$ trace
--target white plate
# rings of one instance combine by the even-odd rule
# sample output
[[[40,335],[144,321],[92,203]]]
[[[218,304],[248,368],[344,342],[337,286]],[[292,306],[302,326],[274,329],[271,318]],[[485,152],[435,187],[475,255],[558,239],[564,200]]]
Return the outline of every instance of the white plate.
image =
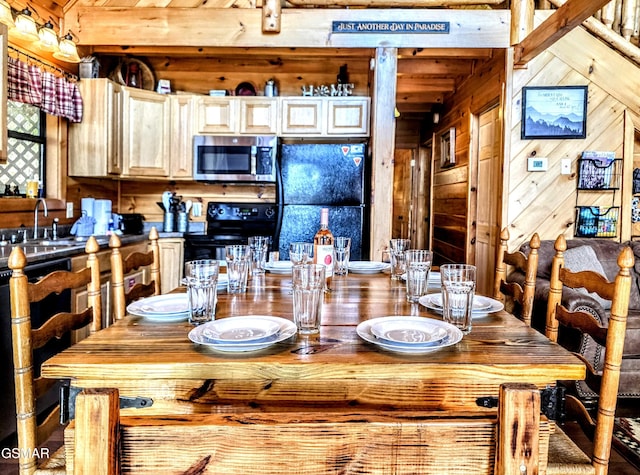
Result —
[[[371,333],[379,339],[391,344],[396,343],[408,345],[413,345],[432,346],[441,343],[447,336],[447,330],[440,325],[432,323],[431,319],[425,320],[414,320],[399,319],[395,320],[388,320],[371,325]]]
[[[349,263],[349,271],[358,274],[373,274],[381,272],[390,267],[388,263],[368,261],[353,261]]]
[[[239,317],[225,318],[214,321],[203,330],[203,336],[211,340],[216,343],[243,343],[252,342],[270,337],[280,330],[280,324],[268,318],[264,318],[261,316],[253,316],[249,317]]]
[[[477,318],[482,317],[501,310],[505,307],[500,301],[487,297],[481,296],[474,296],[474,309],[472,312],[472,317]],[[439,313],[442,313],[442,297],[441,293],[433,293],[435,294],[430,294],[420,297],[419,303],[424,306]],[[483,308],[475,308],[475,302],[477,298],[479,302],[478,306]],[[487,309],[486,303],[490,304]]]
[[[215,350],[223,352],[245,352],[261,350],[274,344],[285,340],[296,334],[296,325],[291,321],[280,317],[262,316],[258,318],[267,319],[276,322],[279,326],[279,330],[271,336],[255,342],[239,343],[217,343],[207,338],[204,334],[208,326],[216,323],[216,321],[205,323],[194,328],[189,332],[188,337],[192,342],[203,345]],[[242,317],[228,317],[231,318],[244,318]]]
[[[293,265],[291,261],[276,261],[274,262],[270,262],[265,264],[265,270],[271,273],[278,274],[291,274]]]
[[[187,319],[189,315],[188,303],[186,294],[166,294],[142,299],[129,304],[126,309],[129,314],[146,318],[150,320],[167,322],[182,321]]]
[[[463,334],[458,328],[448,323],[423,317],[399,316],[390,316],[367,320],[359,324],[356,329],[358,335],[363,339],[368,342],[390,351],[408,354],[423,354],[432,352],[455,344],[462,340]],[[420,345],[401,343],[389,342],[377,338],[371,331],[372,326],[380,324],[384,322],[394,322],[392,321],[412,322],[410,323],[419,322],[442,328],[446,331],[446,336],[441,342],[430,345]]]

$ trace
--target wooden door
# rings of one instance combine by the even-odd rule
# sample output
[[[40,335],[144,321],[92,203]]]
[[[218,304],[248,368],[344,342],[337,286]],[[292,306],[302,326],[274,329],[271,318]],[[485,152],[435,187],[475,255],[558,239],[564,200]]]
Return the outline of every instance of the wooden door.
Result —
[[[497,242],[499,236],[498,221],[500,189],[502,179],[500,163],[501,135],[499,108],[495,107],[479,115],[477,122],[476,146],[478,166],[476,224],[477,223],[475,264],[477,268],[477,293],[483,295],[491,295],[495,268],[495,261]]]

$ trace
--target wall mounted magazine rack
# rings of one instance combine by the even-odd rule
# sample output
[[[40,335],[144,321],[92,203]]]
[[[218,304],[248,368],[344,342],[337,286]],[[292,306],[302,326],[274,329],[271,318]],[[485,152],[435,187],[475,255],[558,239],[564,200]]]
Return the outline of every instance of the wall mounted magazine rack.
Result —
[[[584,151],[579,161],[576,200],[576,211],[574,236],[579,237],[617,237],[620,207],[615,205],[615,191],[620,189],[622,166],[622,159],[615,158],[614,152]],[[611,192],[611,206],[588,205],[580,204],[581,192],[596,193]]]

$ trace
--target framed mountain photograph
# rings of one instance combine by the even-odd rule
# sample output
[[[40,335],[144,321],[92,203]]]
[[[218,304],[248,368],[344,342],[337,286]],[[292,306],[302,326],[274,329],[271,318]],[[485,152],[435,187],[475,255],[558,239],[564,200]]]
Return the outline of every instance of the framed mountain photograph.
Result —
[[[586,123],[588,86],[555,86],[553,87],[523,87],[522,92],[522,118],[521,139],[580,139],[586,137]]]

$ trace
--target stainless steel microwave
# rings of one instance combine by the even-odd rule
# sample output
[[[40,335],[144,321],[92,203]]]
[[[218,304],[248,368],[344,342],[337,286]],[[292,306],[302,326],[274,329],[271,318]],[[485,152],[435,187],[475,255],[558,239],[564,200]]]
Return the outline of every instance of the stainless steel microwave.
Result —
[[[193,144],[194,158],[194,180],[201,181],[276,182],[276,163],[277,137],[271,136],[195,136]]]

